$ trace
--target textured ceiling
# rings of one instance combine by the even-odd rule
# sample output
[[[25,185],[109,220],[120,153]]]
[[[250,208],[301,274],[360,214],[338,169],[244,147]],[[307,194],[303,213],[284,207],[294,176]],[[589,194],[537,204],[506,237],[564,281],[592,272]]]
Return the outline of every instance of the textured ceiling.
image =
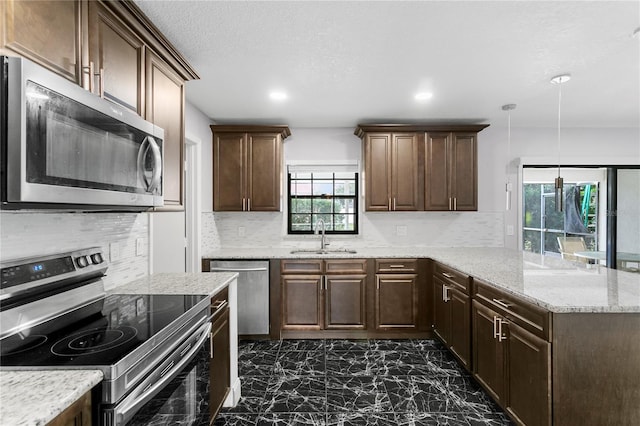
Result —
[[[187,83],[187,99],[216,122],[285,123],[292,127],[351,127],[360,122],[414,122],[445,121],[504,124],[507,116],[500,106],[511,102],[518,105],[512,113],[512,126],[557,126],[558,87],[549,83],[550,78],[561,73],[572,73],[572,80],[562,85],[562,122],[564,126],[589,127],[640,127],[640,37],[631,37],[640,24],[640,1],[397,1],[283,2],[135,0],[138,5],[195,68],[202,78]],[[273,89],[287,92],[288,99],[276,103],[267,96]],[[418,91],[431,91],[434,98],[421,103],[413,98]]]

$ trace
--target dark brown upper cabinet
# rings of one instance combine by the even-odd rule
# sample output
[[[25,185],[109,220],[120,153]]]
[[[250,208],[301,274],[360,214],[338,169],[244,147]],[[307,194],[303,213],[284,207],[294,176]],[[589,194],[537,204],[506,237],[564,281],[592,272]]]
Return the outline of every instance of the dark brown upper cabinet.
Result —
[[[365,207],[367,211],[477,210],[477,133],[489,125],[409,125],[401,124],[361,125],[355,129],[355,134],[361,138],[364,144],[365,190]]]
[[[184,80],[164,61],[150,50],[146,52],[146,117],[164,130],[163,148],[165,160],[164,164],[163,183],[164,203],[166,207],[178,207],[183,205],[184,137],[184,86]]]
[[[25,57],[78,84],[95,94],[128,108],[164,129],[163,153],[164,169],[163,179],[165,206],[159,210],[183,209],[184,199],[183,179],[184,143],[184,81],[200,78],[195,71],[132,1],[48,1],[10,0],[0,2],[0,12],[4,31],[0,31],[1,53],[11,55]]]
[[[212,125],[213,141],[213,211],[280,211],[282,178],[282,141],[291,134],[288,126],[252,126],[230,125]]]
[[[81,41],[81,6],[79,2],[67,1],[35,1],[5,0],[0,2],[0,11],[2,18],[1,45],[8,54],[12,53],[29,59],[52,70],[58,74],[78,84],[82,84]]]
[[[420,135],[415,133],[382,133],[372,132],[364,134],[365,176],[365,210],[370,211],[411,211],[422,210],[422,179],[420,179]]]
[[[434,211],[477,211],[477,132],[430,132],[426,134],[425,155],[425,210]]]

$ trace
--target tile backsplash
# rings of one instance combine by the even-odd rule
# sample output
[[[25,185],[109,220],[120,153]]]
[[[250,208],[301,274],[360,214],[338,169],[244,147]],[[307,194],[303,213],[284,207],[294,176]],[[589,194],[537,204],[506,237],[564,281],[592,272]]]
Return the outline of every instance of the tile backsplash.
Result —
[[[104,283],[108,289],[147,275],[149,271],[149,218],[147,213],[83,213],[53,212],[16,212],[2,211],[0,215],[0,257],[2,261],[26,257],[56,253],[91,247],[101,247],[106,259],[111,259]],[[136,252],[136,241],[142,238],[141,251]],[[113,259],[110,258],[110,253],[114,255]]]
[[[360,234],[356,236],[331,236],[327,239],[336,247],[405,247],[412,246],[435,247],[504,247],[503,227],[504,223],[504,212],[396,212],[388,213],[379,213],[365,213],[360,216]],[[209,212],[202,215],[202,252],[206,253],[224,247],[245,248],[262,247],[315,247],[318,237],[310,235],[300,236],[290,236],[286,234],[286,216],[280,212],[233,213]]]

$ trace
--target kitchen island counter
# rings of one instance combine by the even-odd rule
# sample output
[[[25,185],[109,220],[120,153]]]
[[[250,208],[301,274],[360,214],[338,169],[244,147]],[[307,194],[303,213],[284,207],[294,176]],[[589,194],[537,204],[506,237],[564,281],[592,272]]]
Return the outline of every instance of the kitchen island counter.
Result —
[[[103,380],[103,372],[96,370],[64,370],[46,371],[23,370],[19,371],[0,371],[0,424],[16,426],[25,425],[44,425],[51,421]]]
[[[321,254],[310,252],[295,252],[295,247],[238,249],[228,248],[206,252],[205,259],[288,259],[323,258],[429,258],[451,267],[555,313],[567,313],[574,312],[591,313],[640,312],[640,274],[610,269],[601,266],[572,262],[558,258],[503,248],[464,248],[416,247],[362,248],[349,246],[355,253],[340,251]]]

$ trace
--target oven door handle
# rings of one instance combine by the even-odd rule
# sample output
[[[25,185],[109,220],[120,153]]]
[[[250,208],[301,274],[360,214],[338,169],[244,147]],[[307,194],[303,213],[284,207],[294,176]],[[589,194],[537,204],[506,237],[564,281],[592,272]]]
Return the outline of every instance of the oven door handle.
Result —
[[[196,354],[204,344],[210,333],[212,324],[208,321],[200,327],[197,333],[202,333],[194,345],[192,345],[188,353],[180,359],[181,360],[169,370],[163,373],[158,381],[154,383],[131,401],[124,401],[116,407],[115,412],[116,425],[123,425],[131,419],[140,408],[150,400],[167,384],[176,377],[181,370],[189,363],[193,360]]]

